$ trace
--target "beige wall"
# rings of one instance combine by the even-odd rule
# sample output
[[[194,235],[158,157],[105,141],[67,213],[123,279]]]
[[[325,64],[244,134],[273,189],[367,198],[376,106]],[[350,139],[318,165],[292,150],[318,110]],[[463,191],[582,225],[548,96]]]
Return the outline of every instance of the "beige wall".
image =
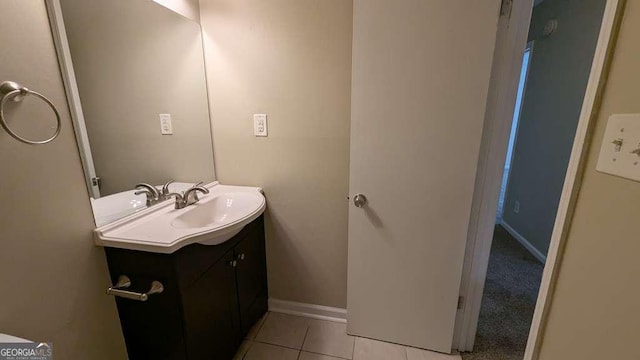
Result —
[[[205,39],[205,50],[212,114],[217,176],[222,183],[263,186],[268,202],[267,225],[267,247],[270,297],[280,299],[340,307],[346,307],[347,227],[351,66],[352,0],[201,0],[201,18]],[[269,138],[253,137],[253,113],[268,113]]]
[[[543,254],[547,253],[564,180],[597,41],[606,0],[547,0],[534,8],[528,40],[534,42],[526,88],[524,94],[506,195],[503,216],[503,221],[513,228]],[[543,30],[548,20],[556,18],[559,23],[558,30],[549,37],[544,37]],[[519,213],[514,212],[515,201],[521,202]]]
[[[11,79],[46,95],[56,104],[63,117],[63,129],[58,139],[49,144],[35,147],[19,143],[0,130],[0,167],[2,171],[0,191],[0,281],[2,288],[0,299],[0,331],[37,341],[53,341],[55,359],[70,359],[115,360],[126,359],[123,341],[113,298],[105,295],[104,290],[109,281],[105,258],[102,249],[94,246],[91,235],[93,220],[50,29],[44,1],[3,1],[0,6],[0,65],[0,80]],[[19,129],[38,136],[35,122],[51,118],[51,112],[32,97],[8,112],[13,124],[20,124]]]
[[[203,0],[203,20],[211,35],[207,38],[218,161],[222,182],[264,185],[269,201],[268,241],[271,296],[284,299],[344,306],[346,287],[346,209],[350,71],[351,1],[278,0],[278,5],[249,6],[247,1]],[[102,293],[109,280],[102,250],[91,242],[92,217],[43,1],[6,1],[0,12],[0,41],[5,51],[0,52],[0,79],[13,79],[49,96],[61,111],[64,119],[62,135],[50,145],[35,147],[20,144],[0,130],[0,157],[2,172],[0,234],[0,281],[7,296],[0,297],[0,331],[35,340],[53,341],[58,359],[126,359],[113,299]],[[541,360],[640,358],[640,351],[635,346],[640,315],[635,309],[640,300],[636,277],[640,272],[637,211],[640,195],[639,183],[595,172],[596,154],[602,142],[606,118],[613,113],[640,113],[636,80],[640,75],[640,45],[636,36],[640,31],[640,3],[629,2],[586,169],[542,345]],[[8,112],[18,130],[42,136],[31,128],[28,121],[51,116],[47,109],[30,99]],[[252,138],[251,113],[264,111],[270,115],[270,138]]]
[[[184,182],[211,181],[215,178],[212,150],[209,115],[201,32],[199,25],[149,0],[61,0],[64,20],[97,176],[102,179],[101,194],[105,195],[132,189],[139,182],[161,184],[172,178]],[[173,135],[161,135],[158,114],[167,113],[172,115]]]
[[[637,81],[640,77],[640,43],[637,38],[640,33],[640,2],[629,1],[614,56],[609,80],[604,95],[602,106],[597,116],[594,139],[589,151],[585,173],[567,243],[542,343],[540,359],[549,360],[582,359],[586,360],[617,359],[640,359],[640,350],[637,345],[640,322],[640,313],[637,308],[640,303],[640,290],[638,284],[640,272],[640,225],[638,207],[640,203],[640,183],[596,172],[595,168],[599,149],[603,141],[610,141],[603,138],[607,118],[613,113],[640,113],[640,105]]]

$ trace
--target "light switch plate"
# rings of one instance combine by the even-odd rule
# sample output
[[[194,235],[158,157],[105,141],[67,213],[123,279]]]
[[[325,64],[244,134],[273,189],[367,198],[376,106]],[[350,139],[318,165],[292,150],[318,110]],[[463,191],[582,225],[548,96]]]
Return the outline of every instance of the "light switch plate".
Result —
[[[257,137],[264,137],[268,136],[267,123],[267,115],[265,114],[255,114],[253,115],[254,125],[254,135]]]
[[[160,123],[161,127],[161,134],[164,135],[172,135],[173,133],[172,126],[172,122],[171,115],[169,114],[159,114]]]
[[[597,171],[614,175],[633,180],[640,181],[640,114],[614,114],[609,118],[602,145],[596,169]]]

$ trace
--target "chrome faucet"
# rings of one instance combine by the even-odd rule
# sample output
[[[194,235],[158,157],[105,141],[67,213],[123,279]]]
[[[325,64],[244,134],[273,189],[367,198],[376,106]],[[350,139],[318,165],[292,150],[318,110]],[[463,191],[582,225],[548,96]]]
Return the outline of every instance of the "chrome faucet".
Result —
[[[133,193],[136,195],[146,194],[146,205],[149,206],[153,205],[163,200],[160,195],[160,193],[157,188],[153,186],[146,183],[140,183],[135,186],[135,190],[140,190]]]
[[[169,198],[173,196],[175,197],[175,209],[182,209],[190,205],[197,203],[199,200],[197,193],[200,192],[204,194],[208,194],[209,190],[205,187],[201,186],[203,182],[199,182],[192,187],[187,190],[182,194],[176,193],[170,193],[166,196]]]
[[[146,205],[149,206],[153,205],[170,198],[169,193],[169,185],[175,181],[173,179],[164,184],[161,190],[147,183],[140,183],[135,186],[136,191],[135,194],[137,195],[146,194]]]

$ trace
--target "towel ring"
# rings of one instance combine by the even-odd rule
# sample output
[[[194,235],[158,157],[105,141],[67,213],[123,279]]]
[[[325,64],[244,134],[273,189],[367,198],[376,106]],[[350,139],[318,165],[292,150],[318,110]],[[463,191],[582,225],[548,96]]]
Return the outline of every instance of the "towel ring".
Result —
[[[0,94],[1,98],[0,103],[0,124],[12,137],[21,142],[32,145],[39,145],[48,143],[55,139],[59,134],[61,130],[61,116],[53,103],[48,98],[37,92],[28,89],[15,82],[9,81],[0,82]],[[57,125],[55,133],[49,139],[38,141],[30,140],[22,137],[9,128],[5,118],[4,109],[5,104],[10,100],[17,102],[21,102],[24,97],[29,95],[33,95],[44,101],[53,111],[56,117]]]

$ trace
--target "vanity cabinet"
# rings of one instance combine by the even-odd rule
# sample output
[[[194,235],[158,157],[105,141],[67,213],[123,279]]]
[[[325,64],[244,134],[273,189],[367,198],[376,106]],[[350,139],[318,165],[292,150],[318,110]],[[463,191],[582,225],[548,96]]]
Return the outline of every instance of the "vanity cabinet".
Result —
[[[229,360],[233,358],[242,340],[252,326],[267,310],[267,287],[264,224],[263,215],[241,230],[236,236],[220,245],[208,246],[197,244],[189,245],[171,254],[164,254],[105,247],[112,283],[116,284],[121,275],[126,275],[131,281],[131,286],[125,290],[140,292],[148,292],[152,281],[160,281],[164,287],[163,293],[150,295],[146,302],[117,297],[116,300],[128,354],[130,360],[147,359],[162,359],[199,360],[212,359]]]

